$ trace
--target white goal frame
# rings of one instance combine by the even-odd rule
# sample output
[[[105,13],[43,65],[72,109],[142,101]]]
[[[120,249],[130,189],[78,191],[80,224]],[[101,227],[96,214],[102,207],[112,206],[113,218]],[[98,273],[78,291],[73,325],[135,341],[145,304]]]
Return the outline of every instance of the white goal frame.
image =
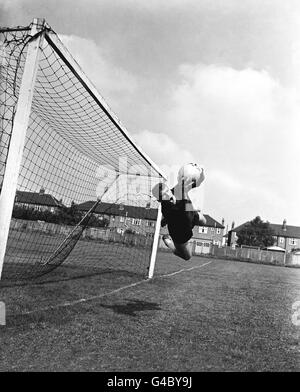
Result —
[[[122,134],[140,155],[153,169],[161,179],[166,179],[165,175],[159,168],[143,151],[132,139],[128,132],[106,103],[95,87],[85,74],[55,33],[50,29],[45,20],[36,18],[32,21],[30,34],[32,38],[28,44],[28,48],[19,93],[9,147],[0,196],[0,280],[1,276],[7,244],[10,224],[14,203],[18,179],[24,147],[26,134],[28,126],[33,96],[39,61],[40,49],[44,39],[56,52],[68,66],[73,73]],[[159,204],[158,212],[156,222],[148,274],[148,278],[152,278],[153,276],[157,251],[159,240],[161,216],[161,209]]]
[[[9,230],[16,191],[18,178],[29,120],[34,88],[38,67],[40,48],[44,34],[36,34],[43,29],[45,21],[42,19],[34,19],[30,33],[33,38],[28,44],[28,49],[22,77],[12,131],[4,174],[2,187],[0,195],[0,278],[1,278],[8,237]]]

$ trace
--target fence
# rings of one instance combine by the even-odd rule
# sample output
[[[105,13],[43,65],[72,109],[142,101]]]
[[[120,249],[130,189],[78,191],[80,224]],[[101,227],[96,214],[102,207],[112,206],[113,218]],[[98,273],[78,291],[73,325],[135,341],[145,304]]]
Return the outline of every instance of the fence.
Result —
[[[217,258],[221,258],[234,260],[247,261],[255,263],[268,264],[272,265],[300,267],[300,256],[292,253],[287,253],[283,252],[246,248],[236,248],[224,247],[212,246],[211,249],[210,256],[213,256]]]
[[[193,255],[203,257],[211,257],[223,259],[242,261],[246,261],[256,263],[275,265],[288,266],[300,266],[300,254],[297,259],[291,254],[285,254],[284,252],[261,250],[262,249],[245,248],[241,248],[221,247],[211,244],[210,248],[208,253],[201,253],[195,252],[195,247],[193,244]],[[164,244],[161,239],[159,246],[161,251],[170,251]]]
[[[123,234],[118,233],[114,230],[107,228],[100,228],[88,227],[83,231],[82,236],[82,240],[91,240],[106,241],[122,243],[135,246],[151,246],[153,239],[142,234],[133,234],[129,233]],[[10,226],[10,230],[16,231],[33,232],[39,232],[44,234],[53,235],[59,235],[67,237],[74,229],[75,226],[62,225],[58,224],[41,221],[34,221],[18,219],[12,218]]]
[[[216,245],[211,245],[209,254],[200,254],[200,256],[213,257],[217,258],[244,261],[265,264],[287,266],[300,267],[300,255],[289,253],[248,248],[243,248],[219,247]],[[101,228],[86,228],[82,235],[83,239],[90,240],[95,240],[117,242],[121,242],[129,245],[142,246],[150,246],[152,240],[143,235],[129,234],[124,235],[113,232],[109,229]],[[41,221],[32,221],[12,218],[10,228],[11,230],[26,231],[37,231],[45,234],[54,235],[59,235],[68,236],[74,228],[74,226],[60,225],[53,223],[49,223]],[[160,238],[159,245],[160,250],[165,251],[169,251]]]

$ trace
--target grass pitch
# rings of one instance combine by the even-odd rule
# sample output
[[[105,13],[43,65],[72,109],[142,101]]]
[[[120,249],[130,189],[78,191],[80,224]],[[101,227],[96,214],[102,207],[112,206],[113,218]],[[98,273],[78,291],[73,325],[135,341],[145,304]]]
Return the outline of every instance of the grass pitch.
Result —
[[[1,285],[0,299],[7,304],[7,326],[1,327],[0,344],[0,371],[177,371],[300,371],[300,327],[292,323],[293,303],[300,300],[300,270],[287,268],[195,257],[189,262],[182,261],[168,253],[159,253],[155,278],[147,282],[134,274],[127,274],[121,271],[93,273],[82,273],[67,267],[61,267],[33,285]]]

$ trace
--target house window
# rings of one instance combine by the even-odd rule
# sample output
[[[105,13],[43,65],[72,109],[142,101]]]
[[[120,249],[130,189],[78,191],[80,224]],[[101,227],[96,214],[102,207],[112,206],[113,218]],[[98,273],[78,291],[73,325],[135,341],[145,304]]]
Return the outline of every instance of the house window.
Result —
[[[120,217],[120,221],[121,223],[125,222],[125,217],[123,216]]]
[[[136,225],[140,226],[141,224],[141,219],[134,219],[133,217],[132,222],[133,223],[131,224]]]
[[[297,239],[291,238],[289,240],[289,244],[292,245],[297,245]]]
[[[117,228],[117,233],[121,234],[122,236],[124,233],[124,229],[120,228]]]
[[[150,227],[154,227],[155,226],[155,222],[147,220],[146,222],[146,226]]]
[[[219,234],[221,234],[221,229],[219,228],[218,227],[216,233]]]
[[[211,228],[211,232],[214,233],[215,229],[216,228]]]
[[[283,237],[279,237],[279,243],[282,244],[284,243],[284,238]]]
[[[208,228],[203,226],[199,226],[199,233],[207,233],[208,232]]]

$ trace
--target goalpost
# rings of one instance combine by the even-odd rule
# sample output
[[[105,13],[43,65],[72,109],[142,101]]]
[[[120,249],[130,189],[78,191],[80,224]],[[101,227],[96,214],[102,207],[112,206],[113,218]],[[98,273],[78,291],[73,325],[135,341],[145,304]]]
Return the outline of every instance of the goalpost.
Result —
[[[69,267],[123,271],[152,278],[159,238],[161,214],[160,205],[151,195],[153,185],[165,178],[163,173],[135,143],[126,130],[54,32],[44,20],[35,18],[29,27],[0,28],[0,75],[1,91],[0,164],[0,278],[12,280],[30,279],[47,273],[62,264]]]

